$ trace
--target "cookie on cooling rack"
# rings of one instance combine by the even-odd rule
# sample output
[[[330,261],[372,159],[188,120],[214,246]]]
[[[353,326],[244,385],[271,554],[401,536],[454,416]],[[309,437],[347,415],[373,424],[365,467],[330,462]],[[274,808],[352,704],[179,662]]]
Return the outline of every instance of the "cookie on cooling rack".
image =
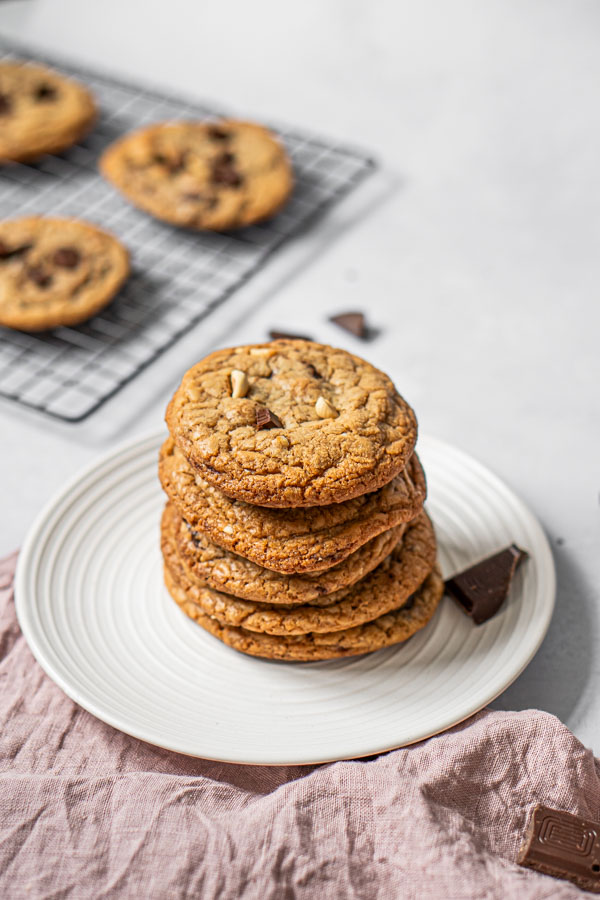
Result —
[[[284,147],[270,130],[255,124],[231,120],[222,120],[212,123],[188,121],[160,123],[126,135],[105,150],[100,163],[102,173],[135,205],[156,217],[173,224],[200,230],[225,230],[249,225],[271,217],[287,200],[293,187],[292,168]]]
[[[0,67],[0,162],[15,161],[30,162],[47,153],[57,153],[74,144],[86,134],[96,118],[96,107],[92,96],[88,90],[78,83],[49,68],[24,62],[1,62]]]
[[[81,221],[36,216],[0,222],[0,325],[24,331],[42,331],[62,325],[75,325],[89,318],[102,308],[114,297],[129,273],[129,253],[116,238],[92,225]]]

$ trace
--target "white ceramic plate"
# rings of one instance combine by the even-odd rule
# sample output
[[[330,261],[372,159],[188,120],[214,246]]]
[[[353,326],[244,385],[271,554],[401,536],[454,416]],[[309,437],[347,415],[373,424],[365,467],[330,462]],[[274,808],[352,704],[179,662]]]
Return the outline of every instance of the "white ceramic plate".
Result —
[[[157,480],[157,452],[163,436],[157,435],[130,443],[107,456],[78,476],[45,508],[31,531],[20,556],[16,580],[17,613],[24,635],[41,666],[70,697],[100,719],[147,742],[190,755],[246,764],[303,764],[372,754],[422,739],[455,724],[487,704],[518,676],[537,650],[547,630],[554,606],[555,576],[551,552],[540,525],[528,509],[498,478],[465,454],[436,440],[421,437],[418,448],[429,481],[428,509],[436,528],[445,577],[514,541],[531,555],[518,571],[508,602],[491,622],[476,628],[447,596],[429,626],[403,645],[360,657],[328,662],[292,664],[264,661],[239,654],[205,632],[182,613],[163,588],[158,524],[164,499]]]

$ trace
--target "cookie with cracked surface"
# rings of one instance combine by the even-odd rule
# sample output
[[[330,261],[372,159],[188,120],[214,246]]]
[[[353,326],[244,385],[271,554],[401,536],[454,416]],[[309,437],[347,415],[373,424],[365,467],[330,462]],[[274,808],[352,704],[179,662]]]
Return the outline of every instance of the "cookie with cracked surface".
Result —
[[[90,224],[75,220],[38,217],[28,217],[0,222],[0,325],[26,331],[42,331],[62,325],[75,325],[88,319],[111,301],[129,274],[129,254],[115,237]]]
[[[166,565],[164,575],[167,589],[182,611],[209,632],[229,646],[241,652],[254,656],[283,661],[317,661],[368,653],[403,642],[428,624],[435,612],[443,595],[444,584],[439,570],[436,565],[409,603],[370,622],[347,629],[335,632],[282,636],[253,632],[244,628],[223,624],[205,613],[200,605],[194,602]]]
[[[294,509],[279,509],[257,506],[231,499],[207,482],[187,461],[169,437],[162,446],[159,461],[159,475],[163,488],[182,516],[195,530],[203,532],[216,544],[265,568],[285,574],[322,571],[338,564],[376,536],[404,522],[412,520],[420,511],[426,496],[425,477],[416,453],[411,458],[406,468],[380,490],[338,504]]]
[[[337,503],[377,490],[404,469],[413,452],[418,428],[413,410],[398,393],[389,377],[367,362],[343,350],[303,340],[279,340],[265,344],[235,347],[213,353],[187,371],[168,407],[166,421],[174,441],[204,479],[229,496],[258,505],[279,508],[313,506]]]
[[[133,204],[156,217],[175,225],[201,230],[223,230],[246,226],[271,217],[283,206],[292,191],[293,181],[291,165],[284,147],[274,134],[260,125],[228,119],[215,122],[184,121],[159,123],[124,136],[105,151],[100,162],[101,171]]]
[[[204,535],[193,530],[180,515],[174,506],[169,502],[163,516],[163,528],[174,545],[190,580],[197,584],[244,599],[264,603],[293,605],[310,603],[329,602],[329,595],[337,597],[345,590],[363,578],[385,559],[402,538],[406,525],[401,524],[373,538],[339,564],[318,574],[287,575],[269,570],[220,547]]]
[[[426,514],[422,513],[415,522],[408,526],[406,533],[386,559],[360,581],[319,601],[303,605],[269,604],[241,599],[200,584],[192,578],[178,550],[168,510],[162,521],[161,543],[164,560],[174,578],[203,612],[225,625],[231,625],[253,631],[277,635],[291,635],[340,631],[371,621],[404,605],[423,582],[435,564],[436,544],[433,528]]]
[[[90,129],[96,118],[96,107],[91,93],[80,84],[47,67],[23,62],[1,62],[0,67],[0,161],[30,162],[47,153],[58,153],[80,140]]]

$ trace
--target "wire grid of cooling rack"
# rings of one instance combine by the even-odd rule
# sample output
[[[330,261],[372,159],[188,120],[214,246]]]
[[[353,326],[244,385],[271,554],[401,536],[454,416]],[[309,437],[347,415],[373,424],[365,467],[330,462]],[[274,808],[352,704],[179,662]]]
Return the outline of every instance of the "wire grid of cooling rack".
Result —
[[[310,135],[276,127],[293,161],[296,183],[292,198],[283,211],[269,222],[229,233],[193,233],[161,223],[132,207],[98,174],[97,163],[102,150],[124,132],[164,119],[191,118],[202,119],[222,115],[222,111],[107,77],[0,41],[0,61],[15,58],[45,62],[82,81],[92,89],[100,108],[100,118],[93,132],[82,142],[60,156],[47,156],[34,165],[16,164],[0,168],[0,214],[4,219],[19,215],[42,214],[85,218],[115,233],[131,251],[132,275],[112,305],[80,327],[62,327],[43,334],[27,334],[0,328],[0,395],[65,421],[82,421],[226,298],[264,263],[270,253],[323,209],[352,189],[375,165],[368,155]]]

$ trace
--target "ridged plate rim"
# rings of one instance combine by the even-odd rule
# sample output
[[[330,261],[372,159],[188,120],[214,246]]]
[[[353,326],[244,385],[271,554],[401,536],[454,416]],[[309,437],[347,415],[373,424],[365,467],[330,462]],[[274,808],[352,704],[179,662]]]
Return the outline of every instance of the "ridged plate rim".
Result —
[[[49,641],[48,629],[41,628],[38,617],[60,602],[60,598],[46,595],[36,587],[36,577],[46,563],[52,536],[92,490],[133,458],[151,455],[139,471],[156,485],[157,503],[160,492],[156,476],[156,454],[165,434],[155,433],[130,440],[86,466],[45,505],[30,530],[20,554],[15,579],[15,601],[20,627],[36,660],[52,680],[75,702],[109,725],[146,742],[187,755],[234,763],[272,765],[310,764],[371,755],[428,738],[464,720],[491,702],[521,674],[541,645],[553,614],[556,582],[552,552],[542,528],[534,515],[504,482],[468,454],[438,439],[420,436],[418,448],[427,472],[427,456],[447,460],[446,466],[470,474],[507,503],[531,538],[529,566],[534,567],[516,577],[507,616],[521,615],[527,601],[535,604],[536,614],[523,642],[497,672],[494,668],[502,658],[502,647],[492,642],[487,671],[492,673],[488,682],[448,698],[447,708],[428,717],[415,716],[412,728],[405,722],[399,724],[396,739],[373,719],[374,733],[367,737],[341,735],[339,741],[323,738],[321,752],[296,740],[286,747],[284,733],[281,747],[265,738],[266,747],[236,750],[228,746],[226,739],[216,753],[214,739],[211,753],[200,723],[196,738],[184,740],[177,733],[161,731],[158,725],[137,726],[128,715],[120,714],[114,698],[98,696],[86,685],[82,672],[69,673],[64,649],[61,654]],[[429,629],[440,628],[439,617],[452,624],[473,648],[486,644],[485,629],[495,629],[500,636],[507,630],[502,614],[478,629],[456,609],[447,597]],[[352,670],[352,663],[379,658],[389,675],[400,678],[426,649],[428,638],[417,635],[400,651],[409,657],[408,664],[395,667],[394,647],[371,655],[338,661]],[[248,673],[253,665],[317,667],[316,685],[322,670],[324,682],[330,680],[332,663],[285,664],[248,660]],[[236,654],[236,659],[249,660],[202,632],[203,639],[215,643],[211,651],[228,666],[232,659],[221,654]],[[247,702],[256,706],[247,712],[259,721],[269,712],[259,696]],[[69,553],[68,543],[59,547],[56,561],[74,565],[65,554]],[[182,615],[178,610],[172,611],[166,589],[162,588],[167,615]],[[442,537],[441,548],[450,561],[460,551],[445,545]],[[217,699],[227,709],[228,696],[226,688]],[[441,506],[452,519],[453,510],[446,499]],[[526,595],[529,582],[535,587],[533,601]],[[469,663],[466,659],[463,681],[468,686]],[[353,710],[349,710],[346,724],[352,732]],[[430,479],[430,494],[435,498],[436,486],[434,478]],[[436,524],[435,503],[430,499],[430,511]],[[82,523],[90,520],[91,512],[83,510]],[[319,724],[318,718],[311,723],[311,738]],[[346,698],[351,698],[353,685],[348,681]],[[201,629],[186,619],[184,628]],[[181,698],[181,712],[185,712],[186,697]],[[128,660],[123,656],[118,662],[126,668]],[[190,631],[190,640],[196,641],[196,631]],[[393,685],[383,696],[393,693]],[[157,541],[154,552],[159,556]]]

